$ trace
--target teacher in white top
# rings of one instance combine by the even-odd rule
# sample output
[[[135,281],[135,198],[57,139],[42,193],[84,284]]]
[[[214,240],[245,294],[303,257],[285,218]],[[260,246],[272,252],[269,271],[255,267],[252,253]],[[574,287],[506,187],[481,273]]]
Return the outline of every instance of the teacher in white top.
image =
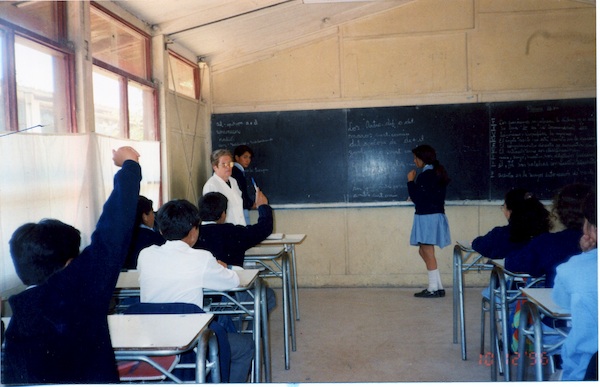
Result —
[[[231,178],[232,170],[234,164],[232,155],[230,151],[223,149],[217,149],[211,155],[211,162],[214,173],[205,184],[203,188],[203,195],[212,192],[219,192],[226,196],[228,200],[225,223],[246,226],[246,222],[243,211],[243,203],[242,194],[235,179]]]

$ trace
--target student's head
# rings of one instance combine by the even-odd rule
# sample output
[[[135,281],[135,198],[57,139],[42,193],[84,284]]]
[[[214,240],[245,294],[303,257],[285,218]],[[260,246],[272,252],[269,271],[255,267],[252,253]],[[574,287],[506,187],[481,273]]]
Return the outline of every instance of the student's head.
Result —
[[[506,218],[509,219],[513,210],[519,206],[522,205],[525,200],[534,196],[524,188],[513,188],[505,194],[504,202],[502,206],[502,210]]]
[[[233,162],[233,157],[230,151],[225,149],[219,149],[214,151],[211,155],[211,163],[214,173],[219,177],[225,181],[228,181],[230,177],[232,172]]]
[[[413,155],[414,153],[415,158],[420,160],[425,164],[431,165],[435,165],[437,162],[437,157],[435,149],[428,145],[424,144],[418,146],[412,150]]]
[[[550,213],[543,204],[536,198],[527,194],[524,200],[522,199],[511,204],[512,208],[509,219],[510,229],[510,240],[515,243],[526,242],[539,235],[550,231],[551,227],[551,220]]]
[[[136,218],[136,225],[140,225],[143,224],[151,228],[155,227],[154,224],[155,217],[153,209],[153,201],[143,196],[139,196],[137,205]]]
[[[411,150],[414,156],[414,162],[417,167],[421,168],[426,165],[433,165],[435,174],[438,178],[438,184],[445,186],[450,183],[450,179],[445,168],[441,165],[437,158],[436,152],[434,148],[430,145],[422,144]]]
[[[584,216],[582,210],[582,204],[584,200],[592,190],[591,186],[579,183],[575,183],[563,187],[555,198],[553,204],[553,210],[561,223],[568,229],[574,229],[581,230],[584,222]]]
[[[81,240],[80,232],[76,228],[54,219],[45,219],[37,223],[27,223],[18,228],[13,234],[9,242],[10,251],[17,274],[23,283],[28,286],[41,284],[47,280],[51,275],[65,267],[70,260],[78,257]]]
[[[234,156],[235,162],[239,163],[243,168],[248,168],[251,162],[253,156],[253,152],[251,148],[249,146],[245,145],[238,145],[234,150]]]
[[[198,229],[200,222],[200,218],[198,210],[194,204],[186,200],[171,200],[163,205],[157,212],[157,220],[160,232],[165,239],[170,241],[177,240],[181,240],[187,237],[190,232],[194,228]]]
[[[201,197],[198,204],[199,209],[200,213],[200,217],[202,221],[216,221],[222,220],[223,214],[227,213],[226,212],[227,206],[227,200],[226,196],[221,193],[217,192],[210,192]]]

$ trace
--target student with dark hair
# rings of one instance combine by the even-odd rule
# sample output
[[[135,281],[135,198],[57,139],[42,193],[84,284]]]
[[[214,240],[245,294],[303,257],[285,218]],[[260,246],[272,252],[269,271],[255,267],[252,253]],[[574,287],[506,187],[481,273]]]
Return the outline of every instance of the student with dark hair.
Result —
[[[259,191],[256,199],[259,214],[258,223],[250,226],[241,226],[225,222],[227,207],[227,199],[223,194],[216,192],[208,193],[199,200],[200,215],[202,222],[200,236],[194,247],[210,251],[216,258],[230,266],[238,266],[243,267],[245,251],[266,239],[273,231],[273,210],[268,204],[267,198]]]
[[[556,268],[556,276],[552,296],[556,303],[571,312],[571,329],[563,344],[561,351],[562,367],[562,380],[585,380],[588,368],[597,381],[598,323],[598,262],[597,239],[597,199],[595,193],[590,193],[586,198],[583,204],[583,212],[585,219],[583,229],[583,235],[580,240],[580,246],[583,252],[570,258],[567,262],[560,265]],[[587,378],[591,379],[588,374]]]
[[[252,160],[254,154],[251,148],[246,145],[240,145],[235,148],[233,153],[234,159],[234,166],[232,169],[231,177],[235,179],[242,194],[244,213],[246,220],[246,224],[250,225],[249,211],[255,207],[255,190],[253,186],[248,184],[249,182],[246,176],[246,170],[249,166]]]
[[[119,380],[109,333],[107,318],[109,306],[118,276],[130,245],[141,178],[141,171],[138,161],[139,155],[132,147],[123,147],[113,152],[113,162],[122,169],[114,176],[114,189],[104,205],[102,214],[91,237],[91,244],[80,252],[80,235],[77,229],[60,221],[48,219],[37,223],[28,223],[16,229],[9,242],[11,254],[17,273],[28,289],[8,299],[14,313],[6,330],[2,382],[8,384],[115,383]]]
[[[163,205],[156,214],[161,234],[167,241],[161,246],[153,245],[142,250],[139,255],[138,264],[140,287],[140,299],[142,303],[188,303],[203,308],[203,289],[228,290],[239,286],[239,276],[232,270],[228,269],[224,263],[218,262],[209,251],[191,248],[197,242],[200,232],[200,216],[197,208],[187,200],[171,200]],[[250,335],[229,332],[227,336],[231,350],[231,358],[229,382],[242,383],[247,380],[254,352],[254,343]]]
[[[416,170],[411,170],[407,176],[407,184],[410,200],[415,204],[415,212],[410,240],[410,245],[419,246],[419,254],[425,263],[428,274],[429,284],[427,288],[413,296],[417,297],[428,298],[444,297],[445,293],[438,268],[434,250],[435,244],[441,248],[450,245],[450,231],[444,207],[446,194],[446,188],[450,181],[445,169],[438,160],[434,148],[428,145],[420,145],[412,150],[416,167],[423,169],[418,176]]]
[[[501,208],[508,222],[508,225],[495,227],[485,235],[475,238],[472,243],[472,248],[479,253],[488,258],[493,259],[503,259],[510,253],[518,250],[523,247],[534,237],[550,230],[550,215],[548,211],[541,202],[525,189],[521,188],[515,188],[506,193],[504,202]]]
[[[131,270],[136,268],[139,252],[143,249],[152,245],[161,245],[165,243],[165,240],[159,232],[155,231],[155,214],[153,208],[153,201],[143,196],[139,196],[138,200],[136,216],[136,227],[133,234],[132,243],[128,256],[125,262],[124,268]]]
[[[543,233],[533,239],[524,247],[506,256],[505,263],[506,270],[516,273],[525,273],[537,278],[545,275],[545,286],[549,288],[553,286],[556,273],[556,267],[567,260],[572,256],[581,252],[579,242],[583,234],[582,230],[584,222],[584,218],[581,207],[583,201],[591,191],[591,187],[584,184],[575,183],[563,187],[553,201],[553,212],[558,218],[561,224],[565,227],[562,231]]]

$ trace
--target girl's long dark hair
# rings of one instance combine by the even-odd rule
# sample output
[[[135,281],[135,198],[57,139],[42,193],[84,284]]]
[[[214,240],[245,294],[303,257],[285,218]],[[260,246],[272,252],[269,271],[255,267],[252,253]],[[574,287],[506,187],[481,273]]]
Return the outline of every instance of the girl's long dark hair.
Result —
[[[440,184],[445,186],[449,184],[451,179],[450,179],[446,170],[442,164],[437,160],[436,152],[434,148],[429,145],[422,144],[418,146],[412,150],[412,153],[426,164],[434,166],[434,171],[438,177],[438,181]]]

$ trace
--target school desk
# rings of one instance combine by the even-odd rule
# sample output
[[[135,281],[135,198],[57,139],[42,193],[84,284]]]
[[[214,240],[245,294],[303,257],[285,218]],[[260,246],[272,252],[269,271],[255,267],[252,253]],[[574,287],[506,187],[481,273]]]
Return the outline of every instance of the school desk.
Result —
[[[195,379],[197,383],[206,383],[207,363],[206,355],[208,349],[210,365],[218,364],[218,346],[213,332],[206,328],[213,318],[213,314],[206,313],[204,314],[194,314],[126,315],[116,314],[107,316],[108,323],[111,340],[117,361],[142,361],[153,367],[173,382],[182,383],[182,381],[151,358],[154,357],[169,356],[181,354],[190,350],[196,348]],[[220,377],[217,366],[211,374],[213,382],[220,383]],[[10,322],[9,316],[1,319],[7,327]]]
[[[260,244],[264,246],[273,245],[282,245],[286,251],[290,255],[291,265],[291,271],[290,282],[292,283],[294,307],[296,320],[300,320],[299,301],[298,292],[297,271],[296,262],[295,245],[303,242],[306,238],[306,234],[273,234]],[[293,344],[294,348],[295,344]]]
[[[251,320],[253,324],[252,332],[255,345],[255,359],[261,359],[257,366],[253,367],[253,381],[257,383],[262,382],[262,370],[264,365],[265,377],[263,382],[271,382],[270,350],[269,339],[269,331],[267,309],[266,287],[259,275],[259,269],[248,269],[246,270],[236,270],[240,278],[240,282],[239,286],[233,289],[225,291],[220,291],[208,289],[204,289],[205,310],[210,313],[217,315],[222,314],[226,315],[239,316],[241,324],[247,320]],[[239,301],[235,294],[247,293],[252,296],[253,301]],[[218,296],[218,301],[214,300],[215,296]]]
[[[290,269],[289,256],[286,251],[282,246],[256,246],[246,250],[244,261],[244,266],[248,268],[257,268],[262,269],[260,276],[264,278],[269,278],[276,277],[281,279],[282,283],[282,298],[284,330],[284,349],[285,369],[290,369],[290,339],[292,343],[295,352],[295,342],[294,321],[291,317],[290,308],[291,301],[290,288]]]
[[[213,304],[208,305],[212,310],[205,310],[214,314],[230,314],[245,315],[253,320],[254,328],[253,333],[255,345],[255,359],[262,359],[265,369],[265,380],[269,383],[271,374],[270,369],[269,336],[268,321],[266,305],[266,291],[260,278],[258,269],[248,269],[246,270],[235,270],[240,279],[240,284],[236,288],[225,291],[218,291],[210,289],[203,289],[204,297],[205,301],[215,295],[221,295],[227,297],[227,302],[223,302],[223,305]],[[115,290],[116,298],[140,297],[139,273],[137,270],[124,271],[120,273]],[[252,292],[254,300],[254,307],[250,308],[246,303],[240,303],[227,293],[231,293],[242,292]],[[262,366],[255,367],[253,378],[256,382],[261,382],[261,374]],[[260,313],[254,313],[256,309]]]
[[[465,321],[464,292],[464,273],[470,271],[478,271],[491,270],[492,265],[486,262],[489,260],[471,248],[471,242],[457,241],[453,251],[453,343],[457,344],[458,328],[460,322],[462,360],[467,360],[466,332]]]
[[[525,368],[526,362],[534,366],[535,372],[535,381],[542,381],[543,377],[542,366],[548,363],[550,355],[558,352],[564,341],[568,333],[567,329],[563,327],[553,327],[545,332],[542,329],[542,318],[546,316],[556,320],[571,320],[570,311],[560,307],[554,303],[551,296],[552,288],[528,288],[522,290],[523,295],[527,298],[527,302],[522,306],[519,324],[519,332],[517,374],[517,380],[524,381]],[[525,355],[525,344],[528,337],[533,343],[533,357]],[[545,345],[544,341],[544,337],[548,338],[551,336],[556,336],[558,340],[553,340],[552,344]]]

